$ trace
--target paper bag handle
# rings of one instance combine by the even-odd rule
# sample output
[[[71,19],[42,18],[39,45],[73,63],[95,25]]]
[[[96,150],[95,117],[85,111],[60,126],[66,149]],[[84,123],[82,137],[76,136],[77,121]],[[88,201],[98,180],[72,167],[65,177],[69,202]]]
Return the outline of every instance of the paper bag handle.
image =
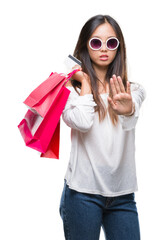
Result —
[[[65,83],[63,84],[65,85],[76,72],[80,71],[80,69],[76,69],[71,72],[67,74]]]

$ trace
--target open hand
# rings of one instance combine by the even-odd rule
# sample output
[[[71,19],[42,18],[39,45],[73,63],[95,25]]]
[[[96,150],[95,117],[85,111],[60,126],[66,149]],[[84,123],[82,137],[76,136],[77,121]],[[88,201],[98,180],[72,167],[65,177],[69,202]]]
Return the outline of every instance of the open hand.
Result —
[[[108,99],[109,103],[114,112],[119,115],[129,115],[132,113],[132,109],[133,105],[131,93],[130,86],[130,84],[127,80],[127,86],[126,91],[124,85],[120,76],[116,77],[116,75],[112,75],[114,76],[110,79],[110,84],[113,97],[108,97]]]

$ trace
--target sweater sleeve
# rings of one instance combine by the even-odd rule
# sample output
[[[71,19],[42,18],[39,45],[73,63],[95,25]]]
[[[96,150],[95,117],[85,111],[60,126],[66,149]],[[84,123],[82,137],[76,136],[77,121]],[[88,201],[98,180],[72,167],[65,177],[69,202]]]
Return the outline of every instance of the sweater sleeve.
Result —
[[[62,118],[66,125],[74,129],[76,129],[82,132],[87,132],[92,126],[95,113],[94,106],[98,105],[94,102],[93,95],[94,94],[87,94],[83,96],[78,95],[78,94],[73,87],[66,87],[71,91],[68,99],[64,109],[62,113]]]
[[[120,122],[122,126],[123,130],[128,131],[133,129],[134,128],[135,128],[139,115],[140,108],[142,104],[142,103],[146,97],[146,93],[144,88],[141,85],[137,84],[133,83],[135,84],[131,84],[131,91],[132,99],[135,105],[135,110],[134,114],[130,116],[118,115]]]

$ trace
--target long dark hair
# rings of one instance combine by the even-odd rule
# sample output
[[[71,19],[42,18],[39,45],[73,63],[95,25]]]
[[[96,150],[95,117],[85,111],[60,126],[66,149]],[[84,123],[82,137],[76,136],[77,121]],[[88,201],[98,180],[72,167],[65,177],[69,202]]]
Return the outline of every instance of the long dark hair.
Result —
[[[92,64],[88,51],[87,47],[87,43],[92,34],[98,26],[106,22],[107,22],[111,25],[114,30],[116,34],[116,37],[119,39],[120,43],[119,47],[118,47],[116,55],[113,61],[109,64],[105,79],[109,84],[110,87],[110,79],[114,73],[115,74],[122,77],[123,83],[126,89],[127,81],[127,77],[126,54],[126,49],[123,35],[120,27],[116,21],[111,17],[107,15],[96,15],[88,20],[83,27],[80,33],[74,52],[74,56],[79,59],[82,63],[82,67],[83,71],[89,75],[91,82],[91,86],[94,99],[97,105],[95,108],[95,111],[98,111],[100,121],[104,119],[106,115],[107,110],[103,102],[103,101],[98,92],[98,84],[97,86],[98,79],[94,70]],[[118,117],[109,106],[108,109],[112,122],[115,126],[118,121]],[[77,87],[81,89],[81,85],[82,84],[77,81],[74,80],[70,80],[73,86],[77,91]],[[111,89],[109,95],[111,95],[112,97]]]

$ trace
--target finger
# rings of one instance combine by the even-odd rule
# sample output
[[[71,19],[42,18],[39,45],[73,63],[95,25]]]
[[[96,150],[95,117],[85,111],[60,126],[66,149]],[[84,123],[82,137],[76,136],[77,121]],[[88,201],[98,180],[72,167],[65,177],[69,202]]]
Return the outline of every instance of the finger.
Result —
[[[117,93],[120,93],[121,92],[120,89],[119,83],[115,74],[114,73],[113,78],[114,83]]]
[[[120,76],[117,77],[119,83],[120,89],[122,93],[125,93],[125,88],[122,80]]]
[[[115,105],[112,99],[113,98],[108,97],[108,101],[110,105],[114,110],[116,106]]]
[[[79,69],[81,70],[82,69],[81,66],[76,64],[76,66],[75,64],[72,68],[72,70]]]
[[[131,93],[130,84],[128,80],[127,83],[127,88],[126,92],[131,95]]]
[[[113,78],[110,78],[110,84],[113,97],[114,96],[118,93],[117,92],[114,84]]]

